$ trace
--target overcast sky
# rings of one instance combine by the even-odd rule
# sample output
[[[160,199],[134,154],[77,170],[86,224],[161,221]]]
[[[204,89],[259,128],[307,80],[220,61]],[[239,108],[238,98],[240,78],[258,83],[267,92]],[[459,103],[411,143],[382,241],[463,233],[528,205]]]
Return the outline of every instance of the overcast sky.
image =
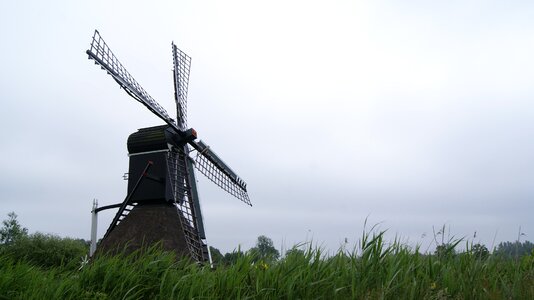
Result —
[[[0,220],[13,210],[28,230],[89,239],[91,203],[95,197],[102,206],[119,202],[126,196],[126,183],[121,176],[128,171],[126,136],[140,128],[163,123],[126,93],[107,75],[87,59],[85,51],[96,28],[126,68],[159,103],[174,115],[171,40],[193,58],[189,89],[188,124],[247,182],[253,207],[246,206],[198,174],[201,201],[209,243],[225,252],[240,245],[247,250],[261,233],[272,238],[279,249],[312,239],[333,252],[347,239],[351,248],[361,234],[366,217],[371,225],[379,223],[391,239],[396,235],[411,244],[431,245],[433,229],[446,225],[451,234],[490,246],[517,239],[520,229],[530,241],[534,233],[534,10],[533,1],[268,1],[3,1],[0,7]],[[101,213],[98,236],[102,236],[114,214],[110,211]]]

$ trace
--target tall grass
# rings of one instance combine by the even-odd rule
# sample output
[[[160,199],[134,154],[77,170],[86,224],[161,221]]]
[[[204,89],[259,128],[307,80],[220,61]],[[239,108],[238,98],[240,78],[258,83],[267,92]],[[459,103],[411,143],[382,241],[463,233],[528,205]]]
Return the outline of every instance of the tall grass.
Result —
[[[333,256],[325,254],[320,248],[309,245],[302,251],[295,251],[275,263],[253,262],[253,257],[247,254],[240,256],[235,264],[213,268],[196,264],[186,260],[176,261],[172,254],[159,251],[154,248],[142,254],[136,253],[127,256],[99,257],[79,270],[64,266],[44,269],[24,260],[17,260],[9,256],[0,256],[0,299],[213,299],[298,299],[465,299],[534,299],[534,256],[525,256],[520,260],[504,259],[490,256],[482,259],[473,254],[469,248],[464,253],[452,255],[428,255],[420,253],[418,249],[411,249],[396,240],[391,243],[384,242],[384,232],[363,233],[357,248],[350,251],[341,250]]]

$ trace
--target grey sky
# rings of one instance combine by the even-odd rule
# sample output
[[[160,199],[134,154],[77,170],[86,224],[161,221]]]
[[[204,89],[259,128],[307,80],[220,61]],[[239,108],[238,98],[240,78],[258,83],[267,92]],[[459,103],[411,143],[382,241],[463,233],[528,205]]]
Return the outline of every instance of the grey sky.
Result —
[[[147,91],[170,112],[174,113],[172,78],[171,40],[193,57],[189,95],[188,123],[247,182],[254,207],[247,207],[198,175],[203,210],[209,242],[227,252],[240,244],[245,248],[251,247],[261,233],[286,246],[312,238],[334,251],[346,237],[353,244],[360,235],[366,216],[369,224],[383,222],[381,227],[414,243],[430,244],[432,227],[450,226],[451,235],[473,237],[489,246],[496,242],[516,239],[520,226],[530,240],[534,234],[534,184],[534,142],[531,137],[534,127],[534,4],[529,1],[451,1],[430,4],[426,1],[113,1],[89,1],[3,1],[0,11],[0,65],[0,98],[3,104],[0,113],[0,217],[14,210],[29,231],[44,231],[66,236],[89,238],[91,199],[98,198],[101,205],[119,202],[125,197],[126,183],[120,176],[127,171],[126,137],[137,129],[162,123],[146,109],[123,92],[112,79],[89,61],[85,55],[94,29],[98,29],[123,64]],[[112,216],[111,212],[100,215],[100,236],[104,232]]]

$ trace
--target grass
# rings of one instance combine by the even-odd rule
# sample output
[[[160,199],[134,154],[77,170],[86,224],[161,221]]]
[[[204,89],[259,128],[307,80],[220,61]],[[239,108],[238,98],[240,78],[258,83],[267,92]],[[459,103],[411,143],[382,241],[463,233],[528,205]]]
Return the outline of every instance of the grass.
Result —
[[[428,255],[420,253],[418,249],[413,250],[397,241],[389,244],[384,241],[384,232],[363,233],[357,248],[350,252],[340,251],[332,256],[325,255],[321,249],[310,245],[303,251],[295,251],[278,261],[268,264],[264,262],[253,263],[253,258],[246,254],[238,258],[234,264],[213,269],[208,266],[200,266],[185,260],[176,262],[172,254],[159,251],[154,248],[142,254],[136,253],[128,256],[100,257],[80,269],[72,267],[73,262],[64,262],[54,267],[37,266],[30,261],[20,260],[6,254],[0,255],[0,299],[236,299],[432,299],[534,299],[534,255],[524,256],[520,260],[499,258],[491,255],[485,258],[476,257],[469,249],[463,253],[451,255]]]

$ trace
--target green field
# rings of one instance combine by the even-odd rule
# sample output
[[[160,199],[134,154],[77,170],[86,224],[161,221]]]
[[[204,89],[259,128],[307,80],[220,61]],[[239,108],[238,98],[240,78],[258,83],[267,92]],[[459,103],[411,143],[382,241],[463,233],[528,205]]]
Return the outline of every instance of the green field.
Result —
[[[371,234],[363,234],[356,249],[349,252],[341,251],[334,255],[326,255],[318,248],[308,245],[301,245],[301,250],[291,251],[279,260],[261,260],[249,252],[238,256],[235,261],[212,268],[195,264],[184,260],[177,262],[171,254],[152,249],[142,254],[112,257],[101,257],[81,267],[80,254],[87,250],[84,245],[74,240],[54,238],[43,235],[17,247],[9,246],[0,247],[0,299],[248,299],[472,299],[534,299],[534,255],[530,254],[514,258],[508,258],[492,254],[482,256],[466,243],[467,250],[458,254],[453,249],[460,241],[450,244],[437,254],[422,254],[398,242],[385,243],[383,231]]]

